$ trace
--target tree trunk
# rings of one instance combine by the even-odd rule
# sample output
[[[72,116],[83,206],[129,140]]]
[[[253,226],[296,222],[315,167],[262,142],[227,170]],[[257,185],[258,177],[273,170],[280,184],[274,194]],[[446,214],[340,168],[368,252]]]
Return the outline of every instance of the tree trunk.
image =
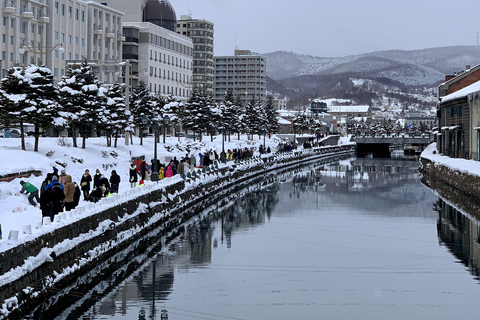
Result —
[[[26,150],[25,140],[24,125],[23,121],[20,121],[21,140],[21,146],[22,150]]]
[[[140,146],[143,146],[143,134],[140,134]]]
[[[36,125],[35,124],[34,134],[35,140],[34,147],[34,151],[37,152],[38,152],[39,140],[39,135],[40,135],[38,126]]]
[[[86,135],[85,132],[82,136],[82,149],[86,149]]]
[[[72,139],[73,147],[78,148],[77,142],[76,139],[75,130],[75,126],[73,122],[72,125]]]
[[[118,129],[115,135],[114,147],[117,148],[118,136]]]

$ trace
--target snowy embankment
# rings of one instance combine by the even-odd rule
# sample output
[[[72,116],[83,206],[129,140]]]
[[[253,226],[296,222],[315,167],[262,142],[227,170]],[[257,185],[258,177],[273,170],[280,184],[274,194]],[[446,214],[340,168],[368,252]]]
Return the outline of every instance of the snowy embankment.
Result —
[[[480,161],[469,160],[465,159],[457,158],[453,158],[446,156],[438,154],[437,150],[436,143],[432,143],[422,152],[421,157],[429,160],[435,163],[449,168],[453,171],[459,171],[459,172],[480,177]]]

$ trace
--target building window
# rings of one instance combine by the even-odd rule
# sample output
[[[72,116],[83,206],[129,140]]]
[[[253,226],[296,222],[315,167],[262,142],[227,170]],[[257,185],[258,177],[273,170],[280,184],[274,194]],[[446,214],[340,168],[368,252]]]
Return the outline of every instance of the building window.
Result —
[[[76,20],[79,20],[79,9],[75,9],[75,16]]]
[[[61,15],[64,16],[65,16],[65,4],[61,4]]]
[[[59,12],[59,2],[56,1],[54,5],[54,10],[57,15]]]

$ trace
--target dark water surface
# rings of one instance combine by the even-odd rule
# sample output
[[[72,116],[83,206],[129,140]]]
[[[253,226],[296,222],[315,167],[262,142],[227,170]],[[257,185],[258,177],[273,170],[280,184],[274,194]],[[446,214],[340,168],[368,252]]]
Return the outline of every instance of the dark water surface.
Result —
[[[365,159],[353,162],[347,161],[278,176],[278,181],[252,187],[221,208],[214,204],[202,216],[186,226],[184,235],[162,252],[146,260],[120,285],[99,299],[81,318],[86,319],[161,319],[167,315],[169,320],[186,319],[242,319],[246,320],[283,319],[454,319],[465,316],[478,319],[480,310],[480,285],[471,261],[475,259],[478,245],[478,223],[447,207],[442,201],[442,212],[431,205],[439,201],[433,192],[420,183],[416,162]],[[466,235],[464,229],[475,230]]]

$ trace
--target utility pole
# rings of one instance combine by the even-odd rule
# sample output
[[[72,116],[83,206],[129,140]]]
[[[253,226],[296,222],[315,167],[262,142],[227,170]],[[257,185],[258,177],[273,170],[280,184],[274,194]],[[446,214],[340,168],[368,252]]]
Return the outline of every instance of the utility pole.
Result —
[[[125,98],[126,110],[129,111],[129,106],[130,86],[130,64],[129,60],[125,60],[125,85],[126,83],[125,92]],[[129,147],[130,140],[129,142],[130,137],[130,133],[129,131],[125,131],[125,145]]]

